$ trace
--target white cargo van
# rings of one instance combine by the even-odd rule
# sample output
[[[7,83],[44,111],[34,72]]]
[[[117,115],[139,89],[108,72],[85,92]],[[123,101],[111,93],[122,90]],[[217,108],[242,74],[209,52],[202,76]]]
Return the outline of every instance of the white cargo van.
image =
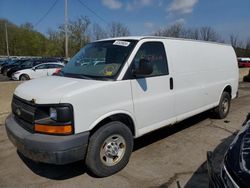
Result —
[[[87,166],[92,173],[101,177],[111,175],[125,167],[133,149],[133,139],[165,126],[174,124],[189,117],[207,110],[212,109],[218,118],[225,118],[229,111],[230,100],[236,97],[238,88],[238,69],[236,56],[232,47],[228,45],[180,39],[153,37],[122,37],[102,40],[88,44],[76,54],[57,76],[48,77],[29,81],[22,84],[15,90],[12,102],[12,112],[6,120],[6,128],[9,138],[23,155],[35,161],[58,164],[64,164],[84,159]]]

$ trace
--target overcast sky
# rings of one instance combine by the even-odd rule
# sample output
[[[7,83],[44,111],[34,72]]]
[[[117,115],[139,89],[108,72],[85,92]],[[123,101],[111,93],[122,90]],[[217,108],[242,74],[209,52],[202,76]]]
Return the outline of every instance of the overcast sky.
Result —
[[[226,40],[228,40],[230,34],[234,33],[242,39],[250,38],[250,0],[126,0],[68,0],[68,11],[69,19],[73,20],[81,15],[88,16],[92,23],[97,23],[106,28],[107,23],[114,21],[124,23],[129,29],[132,35],[144,35],[153,33],[157,29],[176,23],[181,23],[188,27],[193,27],[210,26],[217,30],[220,35]],[[16,24],[20,25],[25,22],[30,22],[35,25],[35,29],[45,34],[48,30],[48,28],[56,29],[58,25],[64,23],[64,0],[0,0],[0,18],[5,18]],[[47,16],[40,20],[54,3],[56,4],[49,12]],[[95,14],[87,9],[79,1],[83,2],[90,9],[95,12]]]

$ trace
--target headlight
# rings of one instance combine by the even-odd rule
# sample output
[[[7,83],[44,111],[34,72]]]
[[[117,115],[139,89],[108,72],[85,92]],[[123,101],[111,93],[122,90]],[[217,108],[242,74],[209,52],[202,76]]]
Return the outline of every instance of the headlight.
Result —
[[[50,110],[50,118],[53,120],[57,121],[57,110],[55,108],[51,107]]]
[[[35,124],[34,128],[35,132],[49,134],[69,135],[74,133],[73,109],[72,105],[68,104],[60,104],[56,105],[38,105],[35,114]]]

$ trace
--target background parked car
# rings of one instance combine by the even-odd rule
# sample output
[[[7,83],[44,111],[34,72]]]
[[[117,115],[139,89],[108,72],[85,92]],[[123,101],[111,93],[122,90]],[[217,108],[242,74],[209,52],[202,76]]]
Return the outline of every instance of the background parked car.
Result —
[[[15,61],[11,59],[7,59],[1,64],[0,69],[0,73],[3,74],[3,70],[5,66],[9,65],[15,62]]]
[[[0,59],[0,66],[5,63],[5,61],[8,59]]]
[[[28,60],[26,59],[21,59],[19,60],[13,60],[12,63],[4,65],[1,70],[2,74],[5,76],[6,76],[8,71],[13,67],[19,66],[20,64]]]
[[[7,71],[7,76],[11,78],[12,74],[17,71],[20,70],[31,68],[36,65],[40,64],[39,60],[38,62],[37,59],[30,59],[26,61],[21,63],[17,66],[15,66],[11,68]]]
[[[43,63],[56,62],[60,63],[61,62],[56,59],[50,58],[49,59],[47,58],[42,58],[38,59],[31,59],[24,62],[23,62],[18,66],[13,67],[7,71],[7,76],[11,78],[13,73],[15,73],[17,71],[25,69],[29,69],[35,66]]]
[[[250,67],[250,58],[238,58],[238,66],[241,67]]]
[[[59,70],[64,67],[64,65],[63,63],[59,63],[55,62],[56,63],[43,63],[35,66],[31,68],[27,69],[20,70],[12,74],[12,79],[15,80],[27,80],[42,77],[54,75],[52,74],[56,72]]]

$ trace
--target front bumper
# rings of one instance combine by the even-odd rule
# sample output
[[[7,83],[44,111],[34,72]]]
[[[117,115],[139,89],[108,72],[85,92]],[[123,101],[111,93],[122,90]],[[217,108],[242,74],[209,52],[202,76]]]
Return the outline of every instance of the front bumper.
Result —
[[[225,188],[223,181],[220,175],[215,172],[213,162],[213,153],[211,152],[207,152],[207,166],[209,181],[209,188]]]
[[[54,164],[65,164],[77,161],[84,159],[86,153],[88,142],[89,136],[89,132],[86,132],[78,134],[66,136],[62,136],[48,135],[36,133],[31,133],[22,128],[15,120],[13,115],[11,113],[7,118],[5,124],[7,134],[12,143],[16,146],[18,151],[28,158],[29,158],[35,161]]]
[[[17,77],[18,76],[13,73],[11,76],[12,79],[15,80],[19,80],[19,78]]]
[[[239,187],[233,179],[229,173],[225,165],[222,166],[221,173],[219,174],[215,172],[213,164],[213,153],[211,152],[207,152],[207,165],[209,181],[209,188],[239,188]]]

